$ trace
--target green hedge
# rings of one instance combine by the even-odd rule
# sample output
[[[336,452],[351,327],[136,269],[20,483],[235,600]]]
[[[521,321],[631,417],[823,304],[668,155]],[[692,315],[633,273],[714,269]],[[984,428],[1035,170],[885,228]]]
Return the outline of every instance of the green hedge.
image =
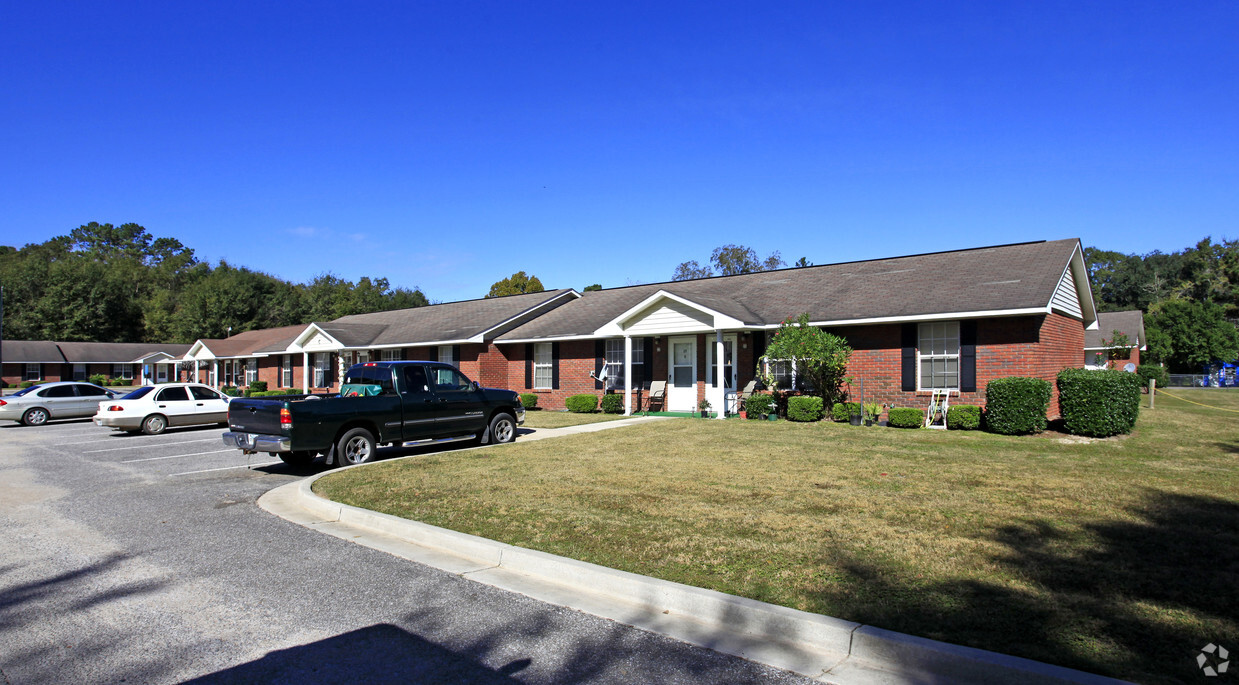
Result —
[[[534,393],[522,393],[519,395],[520,401],[523,407],[528,410],[534,409],[537,407],[538,399],[538,395]]]
[[[578,394],[566,397],[565,404],[569,412],[578,413],[592,413],[596,411],[598,404],[598,396],[591,394]]]
[[[253,393],[262,392],[266,392],[268,389],[268,383],[265,381],[252,381],[249,385],[249,390]]]
[[[107,383],[107,379],[106,375],[102,374],[94,374],[88,377],[88,382],[98,386],[103,386]]]
[[[23,381],[18,385],[23,389],[33,387],[37,383],[30,381]]]
[[[1141,380],[1138,374],[1117,370],[1090,370],[1073,368],[1063,370],[1058,374],[1059,404],[1065,428],[1071,434],[1093,437],[1108,437],[1113,435],[1130,433],[1139,414]]]
[[[788,400],[787,418],[792,421],[805,422],[819,421],[823,416],[823,398],[814,396],[792,396]]]
[[[601,404],[601,408],[604,413],[611,414],[622,414],[624,409],[623,402],[623,395],[616,393],[602,395]]]
[[[980,406],[970,405],[957,405],[949,407],[947,414],[947,427],[951,430],[976,430],[981,426],[982,412]]]
[[[225,386],[220,390],[225,394],[233,397],[237,397],[241,396],[241,390],[234,386]]]
[[[888,426],[900,428],[921,428],[924,424],[924,410],[913,408],[890,408],[888,411]]]
[[[1147,388],[1150,379],[1156,380],[1156,387],[1161,388],[1169,386],[1169,374],[1167,369],[1161,366],[1150,364],[1140,364],[1136,370],[1136,375],[1141,378],[1141,384],[1143,388]]]
[[[757,419],[775,412],[775,400],[770,394],[753,394],[746,398],[744,402],[744,409],[749,419]]]
[[[1051,396],[1052,386],[1047,380],[1025,377],[1005,377],[987,383],[984,419],[987,430],[1000,434],[1013,435],[1041,433],[1047,425],[1046,413]]]
[[[831,417],[834,421],[841,422],[849,422],[852,413],[861,414],[861,407],[860,403],[854,402],[840,402],[834,404],[831,410]]]

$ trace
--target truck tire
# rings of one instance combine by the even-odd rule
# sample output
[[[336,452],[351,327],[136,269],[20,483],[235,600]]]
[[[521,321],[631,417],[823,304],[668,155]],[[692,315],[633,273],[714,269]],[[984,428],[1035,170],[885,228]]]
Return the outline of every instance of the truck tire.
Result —
[[[275,454],[286,464],[295,467],[302,467],[307,466],[312,463],[316,455],[314,452],[304,451],[296,451],[294,452],[283,452]]]
[[[489,428],[490,444],[508,443],[514,441],[516,434],[516,426],[515,419],[509,414],[504,411],[495,415],[490,423]]]
[[[377,446],[373,435],[366,428],[353,428],[342,435],[336,446],[336,459],[339,466],[348,466],[370,462],[375,459]]]

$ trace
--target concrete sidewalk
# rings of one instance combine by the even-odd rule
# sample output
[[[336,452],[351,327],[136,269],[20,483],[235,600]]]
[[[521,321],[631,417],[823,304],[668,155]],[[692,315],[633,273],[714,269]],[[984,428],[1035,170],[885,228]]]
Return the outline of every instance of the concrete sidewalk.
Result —
[[[595,565],[333,502],[313,494],[312,483],[334,470],[271,490],[257,502],[263,509],[294,523],[493,586],[702,646],[839,685],[885,685],[923,683],[1074,683],[1107,684],[1123,682],[1021,658],[940,642]],[[628,419],[555,429],[535,429],[518,439],[527,441],[617,428],[667,417],[636,417]]]

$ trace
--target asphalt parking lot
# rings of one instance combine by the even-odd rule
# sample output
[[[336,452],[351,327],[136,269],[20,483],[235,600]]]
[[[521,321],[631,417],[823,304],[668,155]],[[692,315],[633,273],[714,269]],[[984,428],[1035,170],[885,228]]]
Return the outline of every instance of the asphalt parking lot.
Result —
[[[627,683],[812,682],[780,671],[483,585],[293,524],[262,511],[254,502],[270,489],[323,470],[321,464],[298,471],[264,454],[248,456],[222,445],[219,427],[174,428],[159,436],[118,434],[81,419],[32,427],[0,423],[0,682],[7,684],[81,682],[306,682]],[[386,457],[451,451],[442,446],[383,452]]]

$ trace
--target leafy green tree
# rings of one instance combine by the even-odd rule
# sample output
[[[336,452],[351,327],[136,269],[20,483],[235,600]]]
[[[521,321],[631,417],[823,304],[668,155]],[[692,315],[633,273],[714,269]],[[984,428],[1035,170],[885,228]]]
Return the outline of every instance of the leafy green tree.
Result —
[[[785,266],[779,252],[775,251],[762,261],[751,247],[728,244],[717,248],[712,251],[710,262],[712,266],[702,267],[695,261],[684,262],[678,265],[672,279],[676,281],[712,277],[716,268],[720,276],[726,276],[772,270]]]
[[[602,286],[599,284],[592,284],[584,287],[583,292],[599,291],[602,290]]]
[[[813,263],[809,261],[805,257],[801,257],[795,262],[793,266],[799,268],[813,266]]]
[[[545,288],[536,276],[529,276],[522,270],[510,276],[493,284],[485,298],[491,298],[530,293],[544,292]]]
[[[842,385],[845,381],[847,366],[852,350],[844,338],[827,332],[818,327],[809,325],[809,315],[805,312],[793,321],[790,317],[782,322],[766,348],[765,359],[793,362],[797,379],[803,379],[824,401],[824,406],[831,406],[843,396]]]
[[[1146,331],[1150,356],[1155,360],[1163,362],[1175,373],[1198,373],[1202,366],[1217,361],[1233,361],[1239,358],[1239,330],[1226,319],[1223,307],[1213,303],[1184,300],[1167,300],[1153,306],[1146,317]]]
[[[702,268],[697,261],[693,260],[678,265],[671,280],[676,281],[692,280],[711,277],[713,274],[712,270],[707,266]]]

